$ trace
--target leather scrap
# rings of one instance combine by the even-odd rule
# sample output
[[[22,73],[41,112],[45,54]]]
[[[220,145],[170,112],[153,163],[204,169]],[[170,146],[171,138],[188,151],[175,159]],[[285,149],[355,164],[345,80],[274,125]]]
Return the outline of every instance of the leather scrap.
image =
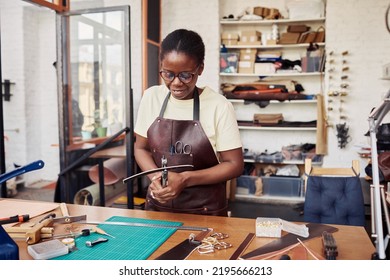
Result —
[[[277,251],[290,246],[297,243],[297,235],[289,233],[280,238],[248,253],[242,256],[241,259],[247,259],[251,258],[268,253],[272,252]],[[338,229],[334,227],[326,225],[320,224],[310,223],[306,225],[309,229],[310,236],[306,238],[302,237],[298,237],[303,241],[322,236],[322,233],[325,231],[332,233],[338,231]]]
[[[233,254],[230,258],[229,260],[237,260],[240,256],[245,250],[249,245],[255,236],[255,234],[253,233],[249,233],[242,243],[240,245]]]
[[[211,230],[212,229],[208,229],[201,232],[193,239],[186,239],[171,249],[156,258],[156,260],[183,260],[187,258],[199,245],[201,245],[203,238],[209,234]]]

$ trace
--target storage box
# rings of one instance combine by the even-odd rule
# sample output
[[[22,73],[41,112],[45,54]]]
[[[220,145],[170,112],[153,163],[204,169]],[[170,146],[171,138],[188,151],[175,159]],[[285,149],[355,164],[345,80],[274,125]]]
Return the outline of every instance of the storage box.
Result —
[[[254,61],[240,60],[238,64],[238,73],[253,74],[254,72]]]
[[[267,63],[255,63],[254,73],[257,74],[271,74],[276,72],[275,64],[273,63],[269,63],[265,62]]]
[[[270,237],[279,238],[281,237],[282,227],[282,223],[281,219],[277,218],[262,218],[258,217],[257,219],[256,217],[256,236],[259,237]]]
[[[257,49],[244,49],[244,50],[240,50],[240,61],[249,61],[254,62],[256,58]]]
[[[267,218],[257,217],[256,220],[256,237],[273,237],[280,238],[282,234],[282,230],[296,235],[301,236],[306,238],[309,237],[309,229],[306,225],[302,224],[297,224],[278,218]]]
[[[245,45],[261,45],[261,32],[253,30],[251,31],[243,31],[241,32],[241,36],[239,41],[238,44]]]
[[[221,40],[222,44],[227,45],[237,45],[239,39],[239,35],[238,33],[230,32],[223,32],[221,36]]]
[[[269,177],[262,177],[263,183],[263,194],[272,196],[293,197],[304,197],[303,188],[303,179],[300,177],[276,176],[271,176]]]
[[[238,67],[239,53],[237,52],[232,52],[228,53],[220,53],[220,72],[223,73],[237,73]]]
[[[286,33],[282,33],[279,42],[281,44],[294,44],[298,43],[301,35],[300,33],[284,32]]]
[[[321,57],[303,57],[302,56],[301,61],[302,72],[318,72],[320,71]]]
[[[254,7],[253,10],[253,14],[260,16],[264,18],[270,15],[271,13],[271,9],[266,7],[262,7],[258,6],[259,7]]]
[[[242,194],[249,194],[256,195],[254,194],[261,195],[260,190],[259,189],[256,193],[256,188],[258,189],[260,188],[259,179],[261,184],[261,182],[261,177],[245,175],[241,175],[243,176],[238,177],[236,181],[236,183],[237,193]],[[257,185],[258,187],[255,186]]]

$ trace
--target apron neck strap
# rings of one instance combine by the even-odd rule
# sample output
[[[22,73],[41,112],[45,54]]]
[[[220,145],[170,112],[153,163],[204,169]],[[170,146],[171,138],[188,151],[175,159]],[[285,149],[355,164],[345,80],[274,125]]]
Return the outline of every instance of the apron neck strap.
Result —
[[[193,111],[193,120],[198,121],[199,121],[199,107],[200,109],[199,102],[199,96],[197,88],[195,87],[193,95],[194,102]],[[159,116],[161,118],[163,118],[164,113],[166,109],[169,98],[171,94],[171,92],[169,92],[166,97],[163,103]]]

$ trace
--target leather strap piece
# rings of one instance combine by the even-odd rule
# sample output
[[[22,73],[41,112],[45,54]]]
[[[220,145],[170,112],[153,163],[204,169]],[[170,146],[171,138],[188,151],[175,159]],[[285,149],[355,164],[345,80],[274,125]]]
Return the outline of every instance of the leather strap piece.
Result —
[[[192,239],[186,239],[171,249],[156,258],[156,260],[183,260],[187,258],[198,246],[202,244],[202,240],[211,232],[211,229],[208,229],[201,232],[196,236]]]
[[[182,260],[186,259],[189,254],[197,247],[200,245],[192,242],[188,239],[186,239],[168,251],[156,258],[156,260]]]
[[[297,235],[289,233],[280,238],[248,253],[242,256],[241,259],[247,259],[268,253],[272,252],[277,251],[290,246],[297,243]],[[308,238],[299,237],[303,241],[322,236],[322,232],[326,231],[330,233],[336,232],[338,229],[334,227],[326,225],[310,223],[306,225],[309,229],[310,234]]]
[[[245,250],[251,242],[255,236],[255,234],[253,233],[249,233],[242,243],[240,245],[233,254],[230,258],[229,260],[237,260]]]

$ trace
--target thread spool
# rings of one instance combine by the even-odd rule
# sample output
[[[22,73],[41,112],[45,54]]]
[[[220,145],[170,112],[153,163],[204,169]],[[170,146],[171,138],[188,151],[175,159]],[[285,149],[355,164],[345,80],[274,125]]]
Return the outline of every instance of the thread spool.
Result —
[[[75,243],[75,239],[73,238],[65,238],[60,241],[69,248],[69,251],[71,251],[75,248],[76,244]]]

